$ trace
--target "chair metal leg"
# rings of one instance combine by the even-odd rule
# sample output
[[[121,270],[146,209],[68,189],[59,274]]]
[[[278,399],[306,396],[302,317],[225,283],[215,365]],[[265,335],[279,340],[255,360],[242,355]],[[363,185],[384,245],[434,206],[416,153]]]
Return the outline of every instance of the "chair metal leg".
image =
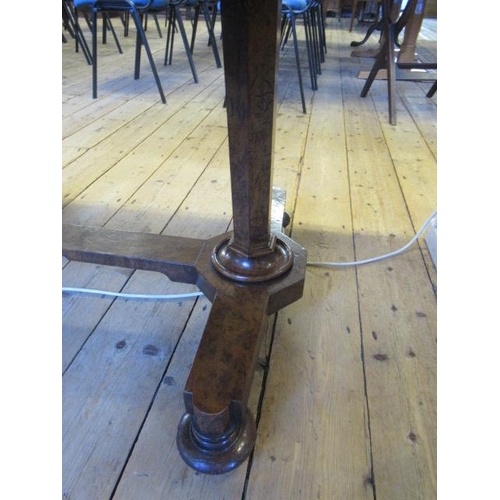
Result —
[[[192,33],[191,35],[190,50],[192,54],[194,51],[194,45],[196,37],[198,24],[200,10],[201,8],[201,3],[198,3],[195,7],[193,15],[192,26]]]
[[[324,12],[321,4],[318,4],[315,10],[316,12],[320,45],[321,62],[325,62],[325,55],[327,52],[326,38],[325,27],[325,21]]]
[[[135,56],[134,61],[134,79],[137,79],[136,80],[140,78],[141,60],[141,53],[142,45],[141,34],[139,29],[137,29],[136,32]],[[133,18],[134,20],[135,22],[135,18]]]
[[[146,36],[142,27],[142,20],[140,15],[134,10],[130,12],[136,26],[137,34],[136,50],[135,73],[135,79],[139,78],[140,68],[141,42],[144,47],[153,73],[162,102],[165,104],[166,100],[153,57]]]
[[[214,31],[214,24],[211,19],[209,10],[208,6],[206,2],[204,2],[202,7],[206,25],[208,30],[209,36],[209,44],[211,45],[215,60],[217,68],[221,68],[222,66],[220,59],[219,53],[215,36]]]
[[[386,58],[387,70],[389,116],[389,121],[391,125],[396,125],[397,121],[396,116],[396,70],[394,56],[395,32],[394,27],[392,24],[388,26],[387,54]]]
[[[321,74],[321,55],[318,30],[317,21],[315,13],[315,8],[311,8],[308,13],[308,19],[312,52],[314,58],[314,62],[315,72],[317,75]]]
[[[293,14],[291,14],[289,19],[291,27],[295,53],[296,62],[298,75],[299,83],[301,98],[303,113],[306,114],[306,108],[302,76],[300,60],[298,45],[296,29],[295,18]]]
[[[158,35],[159,33],[159,38],[163,38],[163,36],[161,28],[159,24],[157,13],[156,15],[154,12],[153,17],[157,29]]]
[[[168,23],[165,52],[164,65],[172,65],[173,48],[174,38],[176,27],[176,22],[174,13],[171,8],[168,13]]]
[[[181,14],[178,6],[174,4],[173,8],[175,15],[177,23],[185,49],[186,55],[188,59],[192,73],[195,83],[198,83],[198,77],[193,58],[191,52],[185,29]]]
[[[289,38],[291,31],[291,24],[288,18],[288,14],[284,14],[282,20],[280,32],[281,32],[280,39],[280,49],[283,50]]]
[[[126,12],[125,12],[123,16],[122,21],[124,28],[124,36],[127,37],[128,37],[129,33],[129,21],[130,15],[128,11]]]
[[[108,14],[105,12],[101,11],[103,21],[102,30],[102,44],[105,45],[107,44],[107,22]]]
[[[314,42],[314,37],[312,32],[312,28],[308,12],[303,12],[303,20],[305,33],[306,43],[306,47],[308,58],[308,62],[311,82],[311,86],[312,90],[317,90],[317,78],[318,70],[316,66],[316,58]]]
[[[107,27],[110,31],[112,35],[118,50],[120,54],[124,54],[120,44],[113,25],[110,18],[108,14],[104,13],[103,14],[103,18],[105,27]]]
[[[92,27],[91,25],[92,33],[92,94],[94,99],[97,98],[97,9],[93,8],[92,11]]]
[[[312,8],[309,13],[310,20],[311,24],[311,30],[313,45],[314,52],[316,64],[316,72],[319,76],[321,73],[321,64],[324,60],[322,57],[321,43],[319,29],[319,22],[317,14],[317,8]]]

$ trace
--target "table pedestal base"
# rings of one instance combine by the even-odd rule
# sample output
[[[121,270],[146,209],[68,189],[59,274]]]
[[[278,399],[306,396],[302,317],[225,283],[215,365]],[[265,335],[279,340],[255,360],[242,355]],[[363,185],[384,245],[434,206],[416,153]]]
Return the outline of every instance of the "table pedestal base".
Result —
[[[179,425],[177,441],[180,454],[189,466],[202,473],[219,474],[234,469],[246,459],[254,447],[256,434],[254,420],[247,407],[249,394],[257,362],[259,350],[267,325],[267,317],[300,298],[303,292],[306,264],[306,250],[282,233],[273,232],[277,248],[286,249],[286,270],[281,259],[268,265],[267,274],[260,268],[262,280],[258,281],[238,280],[224,276],[213,264],[213,255],[231,239],[232,233],[223,234],[208,240],[195,239],[68,225],[63,225],[63,253],[69,260],[161,272],[173,281],[196,284],[213,304],[184,392],[186,412]]]

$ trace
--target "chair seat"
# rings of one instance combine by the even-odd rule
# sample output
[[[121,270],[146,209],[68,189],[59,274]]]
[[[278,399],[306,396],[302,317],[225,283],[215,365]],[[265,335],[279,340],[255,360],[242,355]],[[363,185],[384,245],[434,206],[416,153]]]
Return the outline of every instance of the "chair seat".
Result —
[[[149,0],[133,0],[133,2],[138,9],[143,9],[147,7],[149,9],[162,9],[166,7],[170,2],[169,0],[153,0],[149,5]]]
[[[150,3],[150,0],[132,0],[131,2],[136,8],[140,10],[146,7],[153,9],[160,9],[164,8],[169,4],[169,0],[152,0]],[[91,7],[99,0],[74,0],[74,4],[76,8],[87,7]],[[109,0],[105,3],[109,6],[114,3],[116,3],[116,6],[122,8],[126,8],[126,4],[129,4],[129,2],[125,0],[113,2]]]
[[[92,6],[95,2],[95,0],[74,0],[74,6],[77,8],[88,7],[92,7]]]
[[[301,11],[305,10],[308,6],[309,2],[308,0],[283,0],[282,3],[284,6],[294,11]]]

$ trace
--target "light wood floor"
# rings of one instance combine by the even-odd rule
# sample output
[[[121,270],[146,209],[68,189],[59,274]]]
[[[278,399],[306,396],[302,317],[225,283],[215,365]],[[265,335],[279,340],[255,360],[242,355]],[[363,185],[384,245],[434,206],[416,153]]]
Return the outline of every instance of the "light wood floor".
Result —
[[[354,268],[308,268],[303,298],[270,318],[268,335],[257,369],[250,403],[258,424],[258,441],[250,460],[231,474],[212,477],[195,473],[182,462],[175,447],[176,428],[184,410],[182,392],[211,305],[206,298],[173,301],[123,299],[63,293],[63,498],[74,500],[202,500],[361,500],[428,500],[436,498],[436,272],[423,238],[406,253],[396,258]],[[163,66],[164,43],[150,23],[148,32],[168,102],[162,105],[145,57],[140,80],[133,80],[133,36],[127,40],[115,19],[125,54],[119,55],[111,39],[99,47],[99,98],[91,98],[91,69],[72,43],[63,44],[63,159],[62,182],[63,222],[145,232],[206,238],[225,232],[232,223],[222,69],[216,68],[205,34],[201,30],[194,53],[200,81],[194,84],[178,36],[172,66]],[[371,67],[372,59],[351,58],[350,41],[362,39],[366,27],[348,31],[350,19],[327,19],[328,50],[316,92],[311,91],[304,63],[308,113],[302,114],[292,50],[288,49],[281,55],[275,143],[274,184],[287,192],[286,209],[293,219],[286,231],[308,250],[308,261],[353,261],[384,254],[404,246],[436,208],[437,147],[436,138],[437,96],[425,98],[430,83],[398,82],[397,126],[388,125],[386,82],[377,80],[366,98],[359,97],[363,82],[357,74]],[[63,286],[162,295],[194,290],[190,286],[172,283],[163,275],[63,261]],[[425,20],[421,46],[435,52],[437,21]],[[376,36],[366,46],[376,47]]]

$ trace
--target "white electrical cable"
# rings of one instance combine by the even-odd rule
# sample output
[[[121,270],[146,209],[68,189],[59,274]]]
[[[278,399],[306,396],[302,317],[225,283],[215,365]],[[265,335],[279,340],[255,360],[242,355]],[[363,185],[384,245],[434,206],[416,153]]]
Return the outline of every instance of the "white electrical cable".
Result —
[[[70,287],[63,287],[61,291],[72,293],[83,293],[110,296],[119,298],[132,299],[170,300],[181,300],[203,296],[203,292],[196,292],[179,294],[163,295],[141,294],[132,294],[91,289]],[[359,261],[349,262],[308,262],[306,265],[316,267],[346,267],[362,265],[379,261],[394,257],[403,253],[411,247],[425,231],[433,220],[438,215],[436,210],[427,220],[412,239],[404,246],[400,249],[381,256],[371,258]]]
[[[62,292],[79,293],[84,293],[102,295],[111,296],[119,298],[132,299],[142,299],[165,300],[179,300],[199,297],[204,294],[201,292],[197,292],[178,294],[165,295],[143,294],[131,294],[125,293],[91,289],[70,287],[63,287]]]
[[[437,215],[437,211],[435,211],[427,220],[412,239],[404,246],[398,250],[389,253],[384,255],[359,261],[349,262],[308,262],[307,265],[315,267],[345,267],[362,265],[379,261],[394,257],[403,253],[411,247],[418,239],[428,227],[432,221]]]

